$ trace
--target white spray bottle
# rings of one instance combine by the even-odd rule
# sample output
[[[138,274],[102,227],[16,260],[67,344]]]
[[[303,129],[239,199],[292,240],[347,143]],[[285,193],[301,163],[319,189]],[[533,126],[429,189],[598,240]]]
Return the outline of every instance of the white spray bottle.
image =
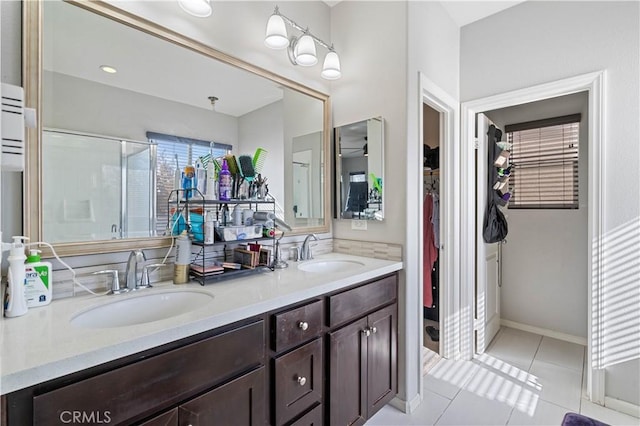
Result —
[[[13,244],[3,244],[2,251],[10,250],[10,254],[8,258],[9,263],[8,276],[8,285],[4,313],[5,317],[17,317],[26,314],[28,310],[25,294],[25,270],[24,266],[26,258],[25,252],[24,241],[28,238],[21,236],[13,236]]]

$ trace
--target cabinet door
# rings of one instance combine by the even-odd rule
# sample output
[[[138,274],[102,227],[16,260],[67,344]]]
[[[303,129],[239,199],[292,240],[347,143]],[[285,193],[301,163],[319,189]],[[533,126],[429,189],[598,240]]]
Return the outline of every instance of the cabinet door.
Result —
[[[367,349],[366,351],[367,339],[363,333],[367,325],[367,319],[363,318],[329,334],[329,393],[330,397],[329,424],[334,425],[363,425],[367,415],[366,393]]]
[[[259,368],[186,403],[179,406],[179,424],[195,426],[220,425],[262,425],[266,423],[265,389],[265,367]]]
[[[142,423],[140,426],[178,426],[178,408],[174,408],[174,409],[154,417]]]
[[[323,359],[323,347],[321,337],[293,351],[274,359],[275,385],[274,403],[275,409],[275,424],[280,426],[306,410],[314,404],[322,401],[323,385],[322,369]]]
[[[397,394],[397,329],[396,322],[398,305],[394,304],[368,315],[368,323],[371,333],[367,339],[367,417],[369,418]]]

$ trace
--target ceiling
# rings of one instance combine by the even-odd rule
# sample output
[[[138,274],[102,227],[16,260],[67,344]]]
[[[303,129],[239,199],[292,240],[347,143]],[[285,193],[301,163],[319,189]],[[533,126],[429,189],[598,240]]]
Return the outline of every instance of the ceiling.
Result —
[[[44,1],[43,69],[139,93],[211,110],[212,106],[208,96],[218,97],[215,108],[216,112],[238,117],[283,98],[283,89],[276,84],[264,78],[162,40],[67,3]],[[100,65],[111,65],[119,71],[114,74],[108,74],[99,69]]]
[[[442,1],[440,2],[452,18],[460,27],[482,19],[523,2],[525,0],[493,1],[487,1],[478,0],[474,1]]]
[[[497,1],[469,0],[465,1],[449,0],[439,1],[459,27],[461,27],[470,23],[477,21],[523,2],[525,0],[503,0]],[[332,7],[340,3],[342,0],[324,0],[324,3]],[[420,0],[423,1],[434,1],[432,0]]]

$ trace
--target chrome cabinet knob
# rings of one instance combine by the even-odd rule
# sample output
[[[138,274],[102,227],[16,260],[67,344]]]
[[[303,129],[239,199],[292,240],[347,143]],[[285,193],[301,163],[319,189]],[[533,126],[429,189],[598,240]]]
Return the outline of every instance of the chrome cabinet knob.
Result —
[[[302,331],[306,331],[309,327],[309,326],[308,322],[304,321],[300,321],[298,324],[298,329],[299,327]]]
[[[371,330],[371,331],[373,334],[377,333],[377,329],[376,327],[372,327]]]
[[[366,337],[369,337],[371,334],[371,330],[369,328],[365,328],[362,332]]]
[[[306,383],[307,379],[303,376],[298,376],[296,380],[300,386],[304,386]]]

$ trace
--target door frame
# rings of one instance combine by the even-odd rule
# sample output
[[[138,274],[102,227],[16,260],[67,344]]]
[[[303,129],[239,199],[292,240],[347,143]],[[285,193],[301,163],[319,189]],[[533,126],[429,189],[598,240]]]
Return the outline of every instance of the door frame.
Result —
[[[476,240],[475,219],[476,205],[474,192],[476,176],[474,163],[475,159],[475,122],[477,113],[587,91],[589,99],[588,158],[588,242],[601,241],[603,234],[603,209],[605,202],[604,186],[605,166],[605,93],[606,71],[603,70],[500,94],[462,103],[461,109],[462,131],[461,137],[460,188],[460,201],[462,214],[460,247],[461,283],[466,283],[460,289],[461,298],[460,315],[461,334],[460,339],[461,354],[463,359],[472,359],[474,352],[473,332],[474,328],[473,314],[476,302],[475,298]],[[601,244],[589,244],[587,265],[588,271],[587,276],[592,277],[588,289],[588,328],[587,335],[588,383],[587,388],[591,401],[604,405],[604,369],[599,355],[602,339],[603,248]]]
[[[407,210],[407,224],[418,224],[418,227],[407,226],[406,245],[406,264],[416,266],[406,268],[406,283],[417,283],[417,296],[413,302],[407,300],[409,312],[415,312],[417,323],[415,340],[419,342],[418,348],[417,367],[419,385],[418,390],[420,401],[423,397],[422,352],[423,348],[423,270],[422,266],[423,252],[423,190],[422,186],[423,176],[423,104],[427,104],[441,114],[440,127],[442,144],[440,148],[441,179],[440,226],[440,238],[441,248],[439,252],[440,260],[439,292],[440,310],[440,355],[446,358],[459,358],[460,325],[455,319],[460,309],[459,300],[459,253],[457,241],[460,234],[460,218],[459,199],[456,188],[459,180],[455,173],[460,163],[459,148],[460,126],[459,101],[426,77],[423,73],[419,72],[419,94],[414,105],[418,112],[418,143],[407,150],[407,177],[408,181]],[[418,405],[411,402],[408,412]]]

